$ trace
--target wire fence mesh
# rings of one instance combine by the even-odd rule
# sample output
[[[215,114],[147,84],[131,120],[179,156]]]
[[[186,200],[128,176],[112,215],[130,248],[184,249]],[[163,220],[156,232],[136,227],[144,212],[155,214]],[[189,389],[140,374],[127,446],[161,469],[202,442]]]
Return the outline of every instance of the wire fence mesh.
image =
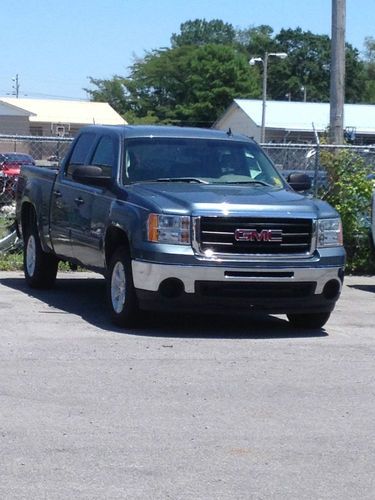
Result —
[[[0,135],[0,154],[15,153],[21,153],[30,155],[38,166],[56,168],[66,153],[73,139],[62,137],[44,137],[34,136]],[[20,242],[15,231],[15,191],[17,180],[17,168],[13,165],[11,174],[5,169],[0,160],[0,256],[13,252],[19,253],[22,249],[22,242]]]
[[[268,143],[262,145],[264,150],[285,177],[294,172],[305,172],[310,176],[313,183],[312,194],[318,194],[324,188],[328,188],[329,179],[321,160],[321,152],[346,149],[361,156],[372,171],[375,173],[375,146],[334,146],[315,144],[278,144]],[[66,155],[73,138],[61,137],[19,136],[0,135],[0,153],[8,153],[12,152],[25,153],[31,155],[38,166],[57,168],[61,160]],[[19,248],[17,241],[15,247],[7,244],[13,240],[8,236],[12,233],[14,226],[14,199],[17,176],[8,176],[3,173],[0,165],[0,253],[5,247],[7,252]]]
[[[293,172],[303,172],[309,175],[312,181],[312,191],[315,195],[328,189],[330,181],[321,156],[322,152],[336,152],[345,150],[360,156],[365,162],[369,170],[375,173],[375,146],[338,146],[314,144],[264,144],[263,148],[268,155],[281,172],[286,177]]]
[[[34,160],[36,164],[45,167],[56,167],[67,151],[73,139],[72,138],[56,137],[21,136],[0,135],[0,154],[6,155],[8,153],[21,153],[30,155]],[[11,204],[14,199],[15,186],[17,179],[16,171],[11,176],[4,171],[0,160],[0,206]]]
[[[71,143],[74,138],[68,137],[59,137],[29,136],[5,135],[0,135],[0,153],[12,152],[25,153],[31,155],[35,160],[37,164],[47,165],[51,162],[51,158],[54,163],[57,159],[61,159],[65,154]]]

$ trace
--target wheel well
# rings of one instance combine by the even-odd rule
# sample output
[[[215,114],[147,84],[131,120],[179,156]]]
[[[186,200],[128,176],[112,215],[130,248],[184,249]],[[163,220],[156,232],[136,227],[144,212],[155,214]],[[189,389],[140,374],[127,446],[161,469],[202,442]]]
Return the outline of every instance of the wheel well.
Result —
[[[121,229],[115,227],[111,227],[107,232],[105,240],[105,258],[107,265],[116,249],[120,246],[125,246],[129,248],[129,240],[127,234]]]
[[[25,232],[25,228],[35,221],[36,217],[36,215],[35,210],[32,204],[27,202],[22,205],[21,218],[22,234],[23,232],[23,236]]]

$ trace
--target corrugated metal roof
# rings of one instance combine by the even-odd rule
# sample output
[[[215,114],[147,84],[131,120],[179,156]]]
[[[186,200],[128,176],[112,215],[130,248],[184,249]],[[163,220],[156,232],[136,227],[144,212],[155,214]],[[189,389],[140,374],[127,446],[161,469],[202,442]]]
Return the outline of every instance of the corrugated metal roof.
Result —
[[[37,123],[41,122],[54,123],[84,124],[122,125],[128,123],[107,103],[103,103],[87,101],[59,100],[16,98],[0,97],[0,101],[17,107],[27,111],[33,114],[30,118],[30,122]]]
[[[330,119],[330,107],[329,103],[316,103],[289,101],[270,101],[266,101],[266,127],[280,129],[302,131],[312,131],[313,125],[317,131],[325,131],[329,125]],[[356,133],[375,133],[375,105],[355,104],[344,104],[344,128],[356,127]],[[262,100],[236,99],[233,101],[259,126],[261,126],[262,108]]]

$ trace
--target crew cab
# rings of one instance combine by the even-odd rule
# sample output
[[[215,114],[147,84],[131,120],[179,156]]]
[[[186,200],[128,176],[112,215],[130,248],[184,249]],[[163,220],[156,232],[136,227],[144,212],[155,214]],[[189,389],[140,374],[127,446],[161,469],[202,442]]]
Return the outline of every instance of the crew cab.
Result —
[[[17,222],[19,234],[24,238],[24,274],[30,287],[49,287],[53,285],[60,259],[104,274],[107,281],[107,294],[113,322],[125,326],[134,322],[140,311],[158,308],[189,311],[214,311],[222,313],[260,311],[285,314],[294,326],[320,329],[328,319],[341,292],[345,260],[341,223],[338,213],[325,202],[303,195],[310,187],[310,180],[302,174],[291,174],[286,182],[256,142],[249,138],[228,132],[200,129],[157,126],[92,126],[82,128],[58,170],[27,166],[22,169],[17,188]]]

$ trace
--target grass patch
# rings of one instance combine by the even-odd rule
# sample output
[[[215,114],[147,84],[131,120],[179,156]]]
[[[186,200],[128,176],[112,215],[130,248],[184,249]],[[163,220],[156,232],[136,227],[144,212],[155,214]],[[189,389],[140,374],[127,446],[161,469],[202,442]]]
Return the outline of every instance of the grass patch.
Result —
[[[0,254],[0,271],[17,271],[22,270],[23,266],[23,258],[22,253],[9,253],[5,254]]]
[[[12,252],[14,253],[8,252],[10,253],[0,253],[0,271],[23,271],[23,256],[22,252]],[[68,272],[72,270],[69,264],[65,262],[60,261],[58,267],[58,272]],[[78,267],[77,271],[83,271],[83,268]]]

